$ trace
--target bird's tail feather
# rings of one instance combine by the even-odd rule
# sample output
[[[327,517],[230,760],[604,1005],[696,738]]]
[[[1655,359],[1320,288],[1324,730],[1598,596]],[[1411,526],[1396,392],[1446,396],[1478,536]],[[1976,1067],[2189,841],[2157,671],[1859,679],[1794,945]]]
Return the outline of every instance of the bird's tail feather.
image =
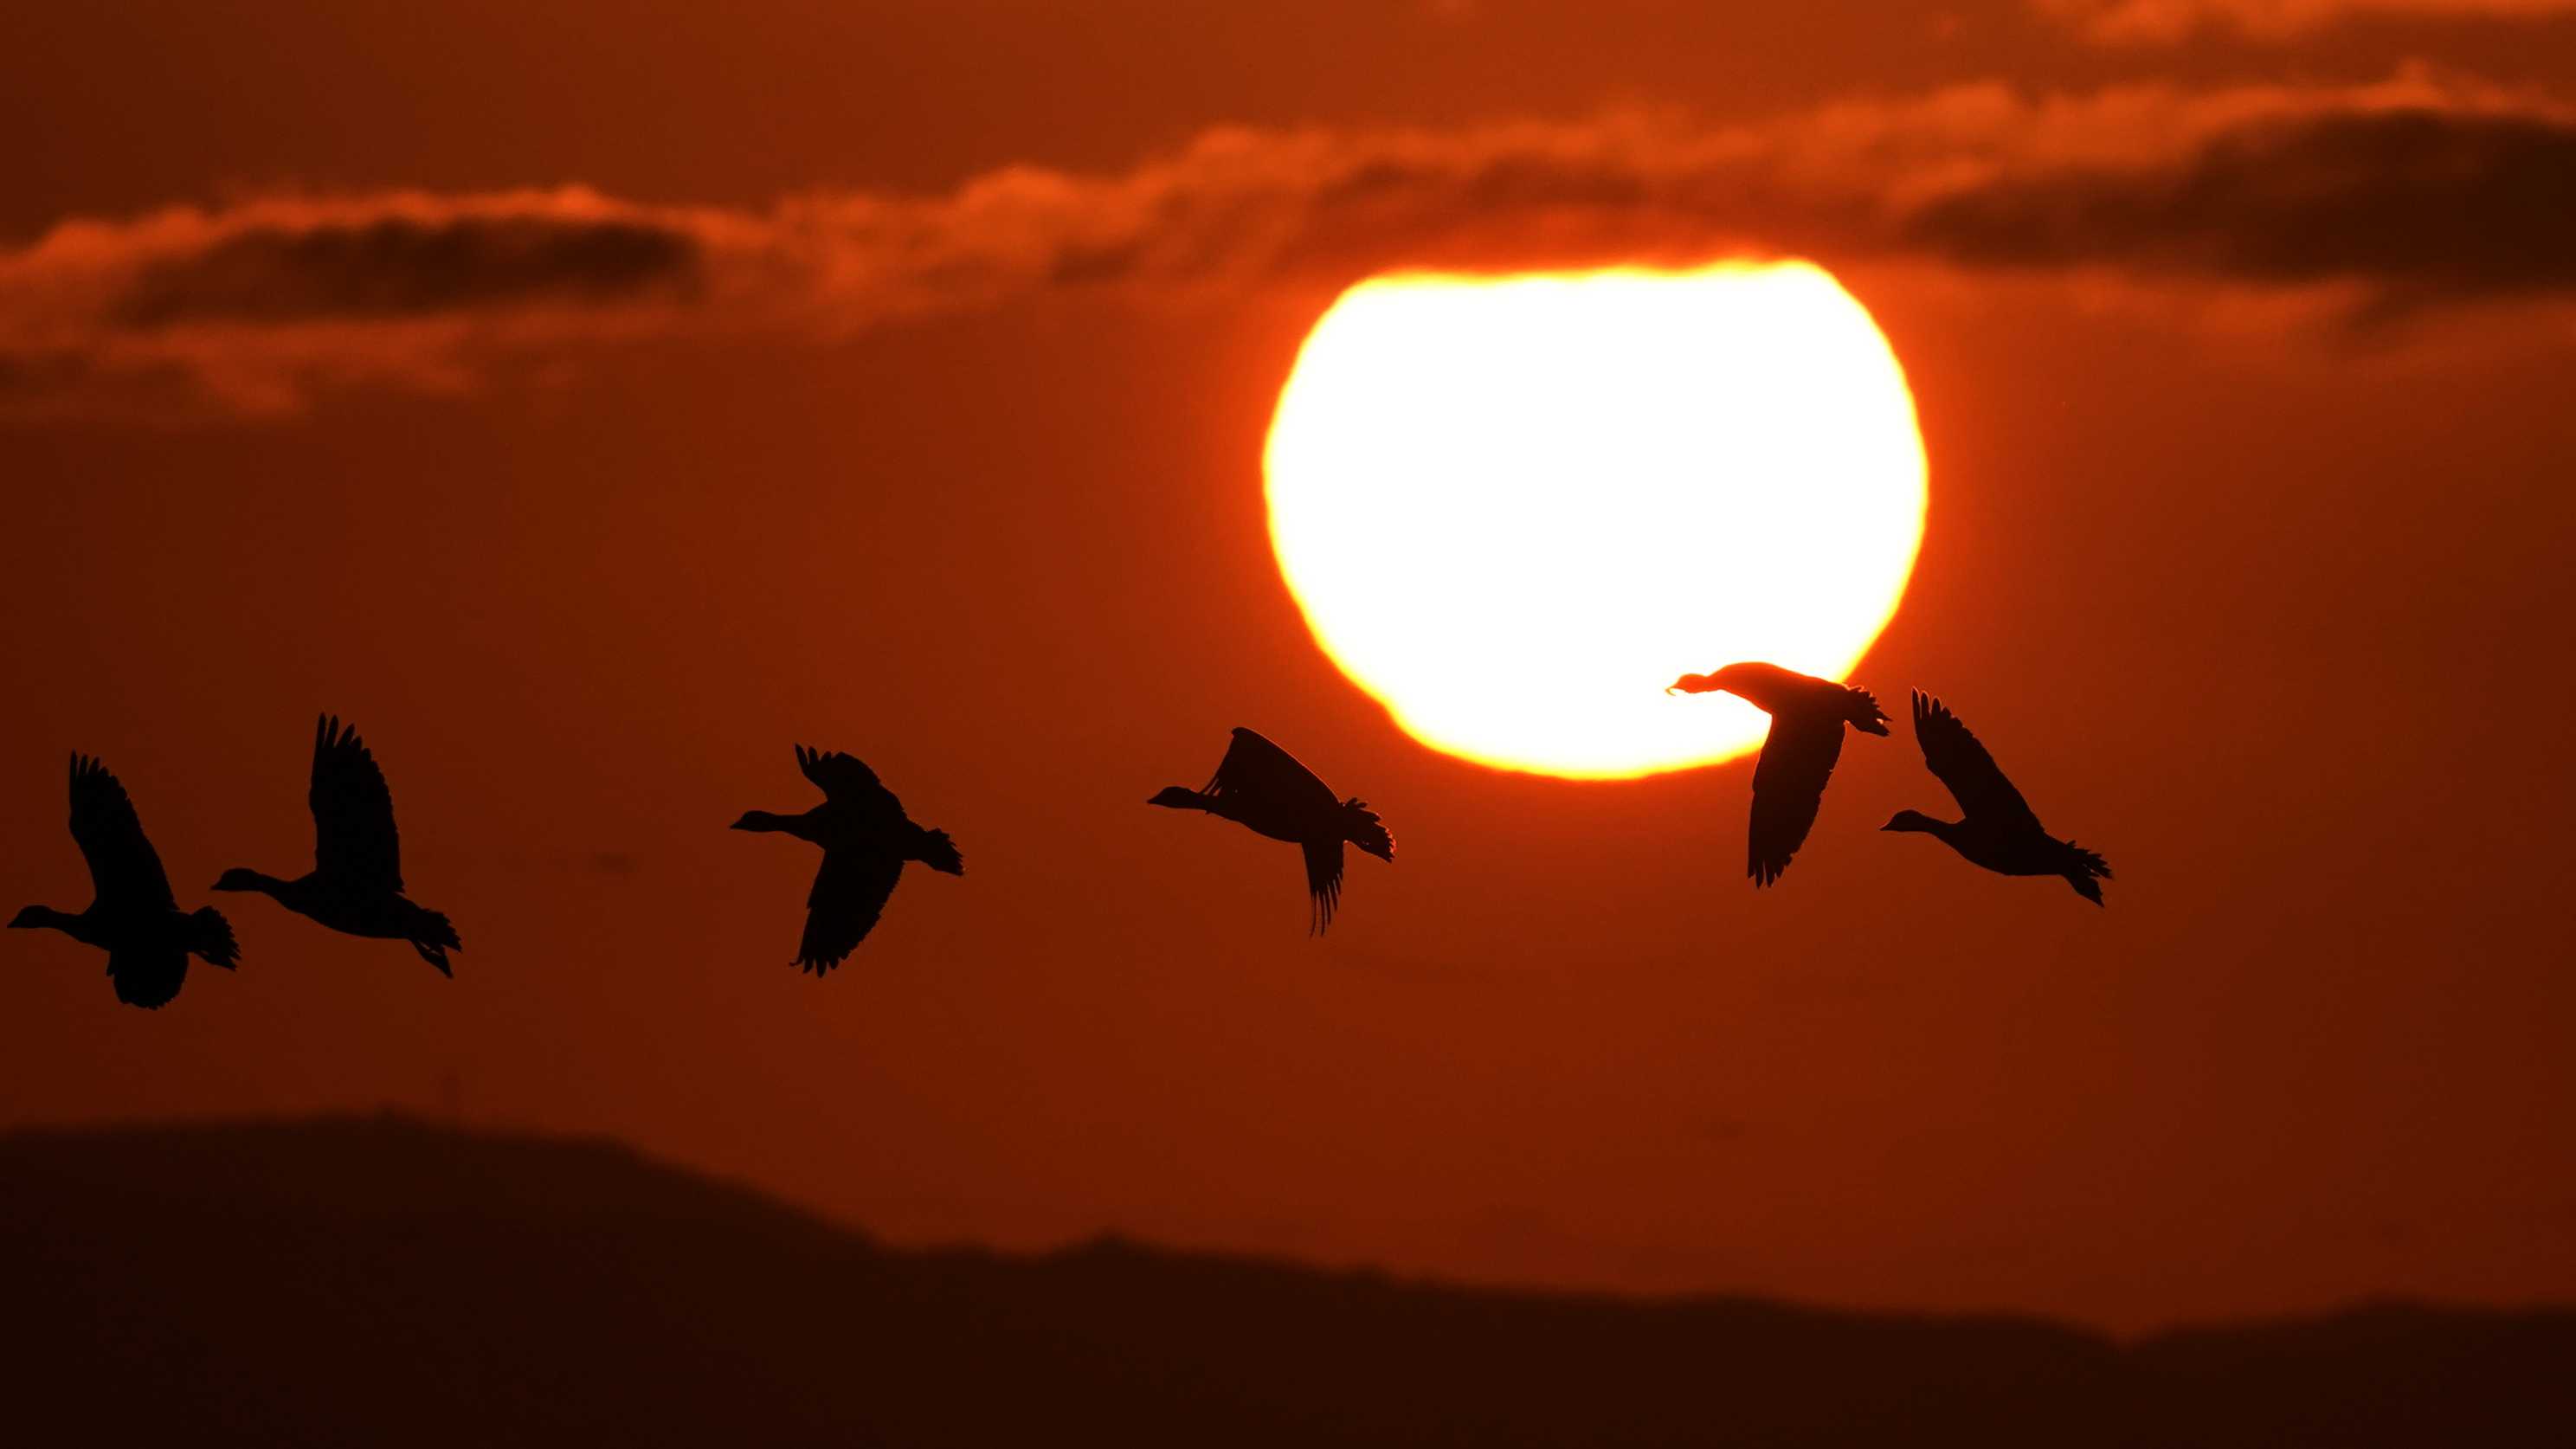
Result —
[[[2071,887],[2084,897],[2098,906],[2105,904],[2099,881],[2112,878],[2112,871],[2101,855],[2069,842],[2065,848],[2070,860],[2064,875]]]
[[[1363,802],[1354,798],[1345,801],[1340,808],[1344,814],[1344,838],[1365,852],[1391,863],[1396,845],[1378,815]]]
[[[216,908],[206,907],[193,912],[188,919],[188,950],[211,964],[228,970],[235,969],[238,958],[238,946],[229,923]]]
[[[962,854],[945,831],[936,829],[922,829],[916,849],[919,853],[914,857],[934,870],[961,876],[964,872]]]
[[[1856,687],[1847,687],[1849,710],[1844,719],[1860,732],[1881,736],[1889,735],[1888,717],[1870,692]]]
[[[450,921],[444,914],[423,908],[418,911],[410,941],[417,953],[444,975],[452,977],[452,971],[446,954],[451,950],[461,951],[461,939]]]

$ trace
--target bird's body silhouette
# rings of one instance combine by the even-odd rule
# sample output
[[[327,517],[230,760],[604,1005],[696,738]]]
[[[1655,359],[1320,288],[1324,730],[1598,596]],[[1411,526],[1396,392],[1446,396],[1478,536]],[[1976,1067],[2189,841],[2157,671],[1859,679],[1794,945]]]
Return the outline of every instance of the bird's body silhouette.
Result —
[[[2113,875],[2101,855],[2049,835],[2026,801],[1967,727],[1940,701],[1917,690],[1911,698],[1914,730],[1928,767],[1955,798],[1964,817],[1957,821],[1938,820],[1909,809],[1896,813],[1883,830],[1932,834],[1973,864],[2010,876],[2061,876],[2080,895],[2098,906],[2104,903],[2099,881]]]
[[[180,912],[160,859],[142,830],[137,813],[121,784],[98,760],[74,754],[70,764],[70,830],[88,865],[94,888],[93,904],[77,915],[35,905],[22,910],[10,923],[14,928],[52,928],[108,953],[108,972],[118,1000],[139,1007],[156,1009],[173,999],[183,984],[190,954],[225,969],[234,969],[239,953],[228,922],[214,907]]]
[[[313,870],[298,878],[282,879],[245,868],[227,870],[212,889],[266,894],[286,908],[333,930],[360,937],[404,941],[443,975],[453,976],[447,952],[461,950],[461,940],[446,916],[408,900],[401,874],[399,842],[390,793],[381,770],[353,728],[345,728],[335,716],[318,719],[308,795],[316,832]]]
[[[1339,800],[1321,779],[1289,753],[1252,729],[1235,728],[1229,749],[1204,791],[1176,785],[1164,789],[1146,803],[1170,808],[1201,810],[1241,824],[1261,835],[1301,846],[1311,899],[1310,934],[1322,934],[1335,915],[1343,877],[1345,842],[1391,863],[1395,844],[1377,814],[1356,798]]]
[[[782,833],[823,847],[824,859],[809,893],[807,918],[795,964],[819,976],[843,961],[877,923],[907,861],[917,861],[944,873],[963,876],[963,857],[945,832],[911,823],[898,799],[863,762],[845,753],[816,751],[800,744],[795,751],[801,771],[826,794],[825,802],[795,817],[749,811],[731,828],[748,831]]]
[[[1758,887],[1776,882],[1807,837],[1819,812],[1822,794],[1842,748],[1845,726],[1883,737],[1889,733],[1884,712],[1869,692],[1762,662],[1729,664],[1711,674],[1682,676],[1666,692],[1701,693],[1721,691],[1737,695],[1770,714],[1772,721],[1756,764],[1748,832],[1747,872]]]

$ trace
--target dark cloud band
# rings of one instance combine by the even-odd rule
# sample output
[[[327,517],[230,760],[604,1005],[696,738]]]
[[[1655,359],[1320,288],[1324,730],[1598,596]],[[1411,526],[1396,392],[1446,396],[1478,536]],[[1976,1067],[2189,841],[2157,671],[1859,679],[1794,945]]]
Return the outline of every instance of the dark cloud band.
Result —
[[[300,228],[262,224],[220,238],[200,250],[155,259],[142,266],[113,309],[118,324],[146,328],[205,319],[280,324],[319,318],[382,318],[543,304],[603,306],[648,295],[685,295],[698,283],[701,252],[697,237],[642,220],[468,215],[434,220],[392,216],[357,223],[321,222]]]
[[[63,227],[0,260],[0,391],[19,396],[116,377],[188,375],[243,406],[292,407],[316,382],[421,375],[454,386],[477,348],[536,349],[642,331],[749,329],[826,334],[1063,290],[1244,288],[1290,279],[1327,286],[1389,267],[1513,268],[1701,260],[1723,253],[1801,253],[1825,262],[1920,259],[1968,273],[2082,271],[2166,284],[2275,288],[2341,283],[2371,312],[2576,291],[2576,118],[2542,101],[2411,75],[2377,87],[2321,92],[2268,87],[2204,95],[2143,89],[2031,102],[1995,87],[1968,87],[1903,103],[1835,106],[1761,126],[1712,131],[1648,117],[1451,132],[1213,132],[1178,154],[1106,177],[1009,167],[935,198],[810,194],[762,212],[642,207],[580,191],[270,201]]]
[[[2450,115],[2418,110],[2269,122],[2221,133],[2169,166],[2121,171],[2078,169],[1961,190],[1925,205],[1902,220],[1899,242],[1972,266],[2047,267],[2108,265],[2267,284],[2357,280],[2426,301],[2576,288],[2576,127],[2531,117]]]
[[[2379,16],[2441,21],[2530,21],[2576,13],[2576,0],[2032,0],[2033,9],[2078,28],[2085,36],[2105,44],[2173,43],[2207,28],[2220,28],[2257,39],[2278,40],[2305,34],[2335,22],[2359,16]]]

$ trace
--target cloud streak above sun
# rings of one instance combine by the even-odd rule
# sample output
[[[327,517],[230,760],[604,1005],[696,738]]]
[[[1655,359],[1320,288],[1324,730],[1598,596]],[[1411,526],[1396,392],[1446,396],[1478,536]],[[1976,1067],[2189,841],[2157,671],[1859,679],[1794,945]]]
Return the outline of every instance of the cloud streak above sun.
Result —
[[[1706,128],[1660,114],[1450,131],[1208,131],[1177,153],[1113,175],[1005,167],[933,196],[818,191],[759,210],[641,204],[582,189],[268,197],[118,220],[74,219],[0,258],[0,402],[38,405],[182,390],[242,412],[292,412],[318,387],[371,381],[429,388],[470,386],[488,365],[513,356],[671,333],[841,336],[887,322],[1069,292],[1186,298],[1281,284],[1336,286],[1385,267],[1518,268],[1795,252],[1835,265],[1882,260],[1930,262],[1969,275],[2086,274],[2155,287],[2341,288],[2355,306],[2381,312],[2498,298],[2576,294],[2576,118],[2546,98],[2415,72],[2375,86],[2191,91],[2152,86],[2034,99],[1997,85],[1819,108],[1750,127]]]

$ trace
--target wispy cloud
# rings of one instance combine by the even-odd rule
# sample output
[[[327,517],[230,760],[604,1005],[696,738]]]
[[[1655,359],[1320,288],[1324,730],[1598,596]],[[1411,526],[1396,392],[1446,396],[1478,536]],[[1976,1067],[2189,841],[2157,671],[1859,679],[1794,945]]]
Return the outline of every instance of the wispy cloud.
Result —
[[[2159,283],[2265,289],[2337,286],[2379,309],[2576,291],[2576,117],[2547,99],[2420,72],[2373,86],[2190,91],[2150,86],[2036,99],[1996,85],[1811,110],[1757,126],[1708,129],[1665,114],[1448,131],[1209,131],[1178,152],[1112,175],[1007,167],[932,197],[816,192],[758,210],[640,205],[580,189],[275,197],[112,220],[73,220],[0,259],[0,400],[76,400],[182,384],[237,410],[292,411],[321,385],[372,380],[461,388],[494,356],[671,332],[741,331],[833,337],[902,317],[983,308],[1049,293],[1220,294],[1287,281],[1328,286],[1392,266],[1503,268],[1792,252],[1838,263],[1915,258],[1972,275],[2102,271]]]
[[[2366,15],[2443,19],[2516,20],[2576,14],[2576,0],[2032,0],[2037,10],[2076,26],[2089,37],[2108,44],[2171,43],[2206,28],[2222,29],[2258,39],[2280,40],[2304,34],[2343,18]]]

